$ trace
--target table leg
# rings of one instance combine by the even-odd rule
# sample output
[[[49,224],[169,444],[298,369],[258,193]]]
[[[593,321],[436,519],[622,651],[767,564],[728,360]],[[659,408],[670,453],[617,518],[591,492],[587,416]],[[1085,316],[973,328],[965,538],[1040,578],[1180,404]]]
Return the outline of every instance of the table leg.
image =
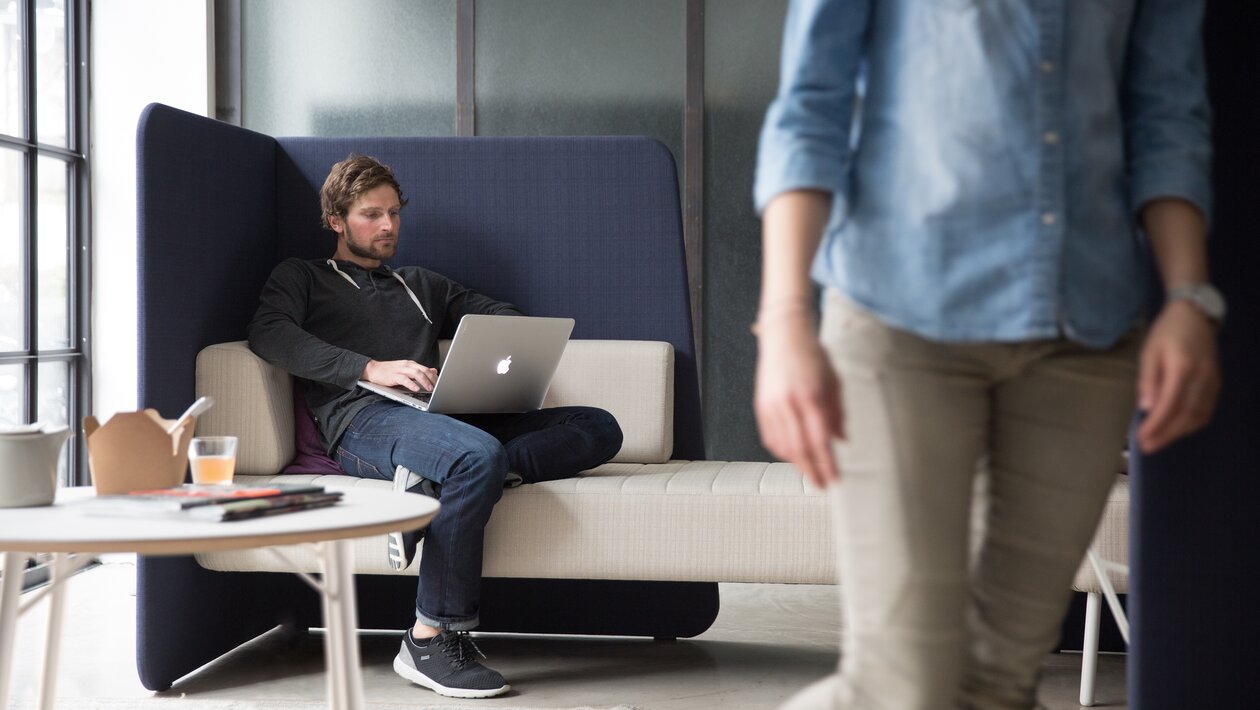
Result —
[[[55,553],[52,557],[49,585],[49,599],[44,662],[41,680],[39,706],[40,710],[53,710],[54,705],[62,624],[64,614],[65,580],[76,569],[70,566],[67,553]]]
[[[353,577],[354,564],[352,542],[348,540],[326,541],[320,545],[324,577],[322,593],[325,622],[327,631],[325,641],[328,678],[328,702],[331,710],[362,710],[365,704],[362,680],[359,645],[357,637],[357,619],[356,598]]]
[[[14,552],[4,552],[4,559],[2,587],[0,591],[0,709],[7,708],[9,703],[11,671],[17,622],[21,601],[22,581],[28,557],[24,553]]]

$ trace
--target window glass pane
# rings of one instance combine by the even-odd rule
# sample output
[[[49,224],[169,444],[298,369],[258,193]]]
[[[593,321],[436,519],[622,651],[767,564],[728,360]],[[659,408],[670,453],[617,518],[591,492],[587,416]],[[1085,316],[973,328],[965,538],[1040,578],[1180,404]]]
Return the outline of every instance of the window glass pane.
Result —
[[[21,258],[25,243],[22,237],[22,226],[25,203],[23,196],[24,168],[23,156],[16,151],[0,148],[0,352],[26,350],[24,293],[27,281]]]
[[[682,123],[685,86],[685,3],[673,0],[535,0],[483,0],[476,5],[476,59],[477,135],[648,135],[668,145],[681,169]]]
[[[38,368],[37,421],[48,427],[67,425],[69,414],[69,364],[64,362],[40,362]],[[66,481],[70,453],[73,449],[73,440],[63,448],[59,464],[58,481]]]
[[[455,116],[455,0],[426,0],[420,3],[385,0],[270,0],[241,3],[242,123],[247,128],[277,136],[363,136],[454,135]]]
[[[19,29],[18,4],[17,0],[0,0],[0,133],[23,137],[22,124],[23,113],[22,100],[22,49],[21,34]]]
[[[69,364],[65,362],[39,362],[38,367],[38,387],[37,420],[49,426],[58,426],[67,424],[68,418],[69,386]]]
[[[24,402],[26,387],[23,365],[9,365],[0,365],[0,425],[15,425],[25,423]]]
[[[36,4],[36,93],[38,130],[36,136],[39,142],[60,146],[67,146],[67,70],[66,15],[65,0],[40,0]]]
[[[39,182],[38,213],[38,348],[43,349],[59,349],[69,347],[70,294],[69,279],[68,165],[58,158],[40,157],[38,165]]]

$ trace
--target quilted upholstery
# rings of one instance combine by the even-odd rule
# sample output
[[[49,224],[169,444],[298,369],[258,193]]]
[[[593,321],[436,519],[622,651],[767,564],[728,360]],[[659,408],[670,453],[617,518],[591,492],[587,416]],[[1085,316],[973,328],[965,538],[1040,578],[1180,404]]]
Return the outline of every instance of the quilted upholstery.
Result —
[[[709,461],[673,461],[661,464],[606,464],[577,478],[530,485],[506,491],[487,528],[484,574],[488,577],[508,577],[831,584],[837,581],[827,495],[803,485],[801,477],[790,465]],[[197,555],[199,563],[217,571],[318,571],[316,559],[301,547],[285,550],[296,568],[278,562],[274,556],[258,550]],[[356,542],[356,567],[360,573],[415,575],[414,567],[395,574],[388,567],[383,538],[367,538]],[[389,482],[337,476],[270,476],[242,479],[260,482],[313,480],[330,488],[350,486],[389,487]]]

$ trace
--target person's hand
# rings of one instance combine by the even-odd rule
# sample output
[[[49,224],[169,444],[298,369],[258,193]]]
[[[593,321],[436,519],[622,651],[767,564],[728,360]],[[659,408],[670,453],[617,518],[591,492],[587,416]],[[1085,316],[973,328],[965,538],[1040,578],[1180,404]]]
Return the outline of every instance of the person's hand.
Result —
[[[1185,301],[1172,301],[1165,306],[1151,328],[1142,350],[1139,363],[1138,406],[1147,416],[1136,431],[1136,440],[1142,453],[1152,453],[1172,442],[1199,429],[1209,421],[1215,408],[1221,385],[1214,325],[1197,309]]]
[[[413,392],[431,391],[436,381],[438,371],[434,368],[425,367],[414,361],[409,360],[381,361],[370,360],[364,369],[363,379],[378,385],[391,386],[401,386]]]
[[[778,458],[796,465],[814,486],[822,488],[839,480],[839,472],[832,446],[834,438],[844,438],[843,414],[840,398],[840,382],[807,319],[797,318],[760,326],[754,407],[763,444]]]

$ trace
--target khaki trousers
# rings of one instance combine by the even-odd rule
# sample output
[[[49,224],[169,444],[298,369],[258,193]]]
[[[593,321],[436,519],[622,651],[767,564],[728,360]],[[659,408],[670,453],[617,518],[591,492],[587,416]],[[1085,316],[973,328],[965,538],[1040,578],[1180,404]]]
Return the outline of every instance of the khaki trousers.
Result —
[[[1135,332],[1107,351],[1092,350],[1063,339],[1018,343],[950,344],[931,341],[891,328],[833,291],[826,296],[821,336],[841,377],[848,439],[837,446],[842,481],[832,489],[844,620],[839,671],[794,696],[784,707],[907,710],[1033,708],[1040,664],[1056,643],[1074,575],[1092,537],[1114,477],[1134,405],[1137,354],[1142,334]],[[973,514],[973,491],[978,471],[984,473],[984,489]],[[973,516],[981,520],[973,541]]]

